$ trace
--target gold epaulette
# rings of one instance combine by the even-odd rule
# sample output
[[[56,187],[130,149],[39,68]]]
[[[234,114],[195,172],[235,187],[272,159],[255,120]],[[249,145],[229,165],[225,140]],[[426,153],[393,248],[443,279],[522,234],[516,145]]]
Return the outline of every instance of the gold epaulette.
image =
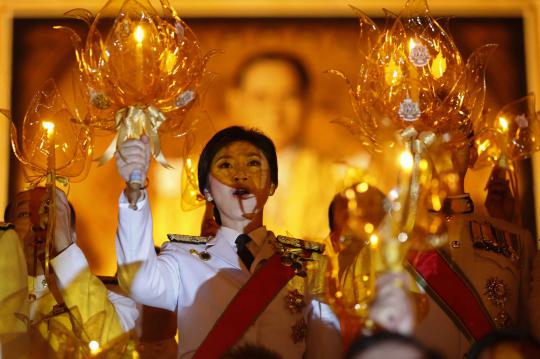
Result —
[[[0,222],[0,231],[6,231],[11,229],[15,229],[15,225],[10,223],[8,223]]]
[[[195,244],[203,245],[207,243],[210,239],[210,237],[194,236],[189,235],[173,234],[167,234],[169,241],[178,243]]]
[[[320,254],[324,252],[325,246],[323,243],[314,242],[285,236],[277,236],[278,246],[286,248],[293,248],[305,250],[312,252],[315,252]]]

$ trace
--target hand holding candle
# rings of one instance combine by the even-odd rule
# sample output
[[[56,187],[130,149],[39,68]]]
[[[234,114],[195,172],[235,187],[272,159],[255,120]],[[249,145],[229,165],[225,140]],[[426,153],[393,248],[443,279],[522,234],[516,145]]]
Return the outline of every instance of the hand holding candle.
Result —
[[[134,139],[123,142],[120,146],[119,150],[115,155],[118,172],[128,185],[125,190],[125,194],[130,204],[130,208],[137,209],[137,202],[141,196],[141,188],[144,184],[149,166],[151,155],[149,141],[147,136],[142,136],[140,140],[136,140]]]

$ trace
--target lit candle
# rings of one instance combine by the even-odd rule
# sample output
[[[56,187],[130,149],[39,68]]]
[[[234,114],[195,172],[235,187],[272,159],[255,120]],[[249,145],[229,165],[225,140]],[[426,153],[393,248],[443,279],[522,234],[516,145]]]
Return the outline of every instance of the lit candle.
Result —
[[[45,245],[45,276],[47,280],[49,277],[49,268],[51,245],[54,238],[56,219],[55,213],[56,207],[56,201],[55,184],[56,180],[55,169],[55,125],[53,122],[44,120],[42,123],[42,127],[46,130],[47,140],[47,160],[48,165],[47,172],[47,184],[49,200],[49,206],[47,230]]]
[[[145,36],[144,30],[141,25],[137,25],[133,34],[134,39],[136,43],[136,52],[135,56],[136,66],[136,72],[135,77],[136,88],[138,89],[144,86],[143,81],[143,43]]]
[[[409,67],[410,89],[409,97],[415,102],[419,102],[419,93],[417,81],[418,81],[418,73],[416,68],[414,64],[410,64]],[[415,49],[417,45],[415,41],[411,38],[409,42],[409,52],[411,58],[411,55]]]
[[[369,246],[370,252],[370,258],[369,275],[370,283],[369,281],[367,292],[368,298],[375,293],[375,279],[377,263],[379,237],[374,232],[370,237],[369,241],[370,247]]]

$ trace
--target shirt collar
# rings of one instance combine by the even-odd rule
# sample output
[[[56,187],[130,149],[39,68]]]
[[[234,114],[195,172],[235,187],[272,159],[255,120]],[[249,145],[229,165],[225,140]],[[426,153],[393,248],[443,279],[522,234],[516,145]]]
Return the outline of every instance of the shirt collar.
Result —
[[[236,251],[236,244],[235,242],[238,236],[242,234],[242,233],[234,229],[229,228],[224,226],[221,226],[216,235],[216,240],[218,237],[226,240]],[[263,243],[268,233],[265,226],[262,226],[246,234],[260,247]]]
[[[444,200],[443,209],[444,213],[448,215],[465,214],[474,213],[474,204],[468,192],[461,195],[449,196]]]

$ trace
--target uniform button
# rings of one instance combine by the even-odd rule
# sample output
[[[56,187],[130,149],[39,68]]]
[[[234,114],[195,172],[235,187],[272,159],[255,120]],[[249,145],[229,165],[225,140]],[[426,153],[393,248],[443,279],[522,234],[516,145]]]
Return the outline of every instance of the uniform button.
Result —
[[[461,243],[459,242],[461,241],[455,240],[451,242],[451,247],[455,249],[460,248]]]

